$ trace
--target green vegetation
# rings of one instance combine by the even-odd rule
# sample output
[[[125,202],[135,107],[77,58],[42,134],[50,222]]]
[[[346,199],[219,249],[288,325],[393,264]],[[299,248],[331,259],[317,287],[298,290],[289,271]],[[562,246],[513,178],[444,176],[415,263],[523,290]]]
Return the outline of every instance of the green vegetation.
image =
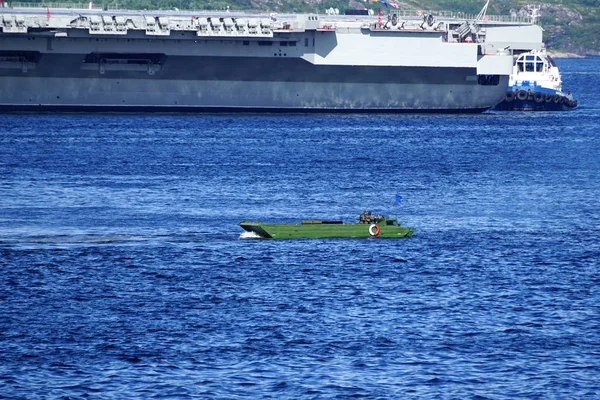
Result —
[[[488,14],[507,14],[529,9],[531,5],[540,7],[540,23],[544,29],[544,40],[550,50],[587,54],[600,54],[600,0],[491,0]],[[384,1],[362,0],[95,0],[95,8],[147,9],[212,10],[224,10],[228,8],[233,11],[248,10],[275,12],[322,12],[330,8],[338,8],[342,14],[347,9],[363,7],[373,9],[385,9]],[[388,4],[394,2],[400,4],[400,8],[443,10],[476,14],[481,10],[486,0],[386,0]],[[61,0],[20,0],[24,3],[55,2]],[[78,0],[86,4],[85,0]]]

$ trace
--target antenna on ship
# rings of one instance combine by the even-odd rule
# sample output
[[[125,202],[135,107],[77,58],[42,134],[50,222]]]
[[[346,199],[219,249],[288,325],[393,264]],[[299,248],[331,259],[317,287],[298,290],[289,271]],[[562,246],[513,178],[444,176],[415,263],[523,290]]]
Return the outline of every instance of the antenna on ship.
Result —
[[[537,21],[540,15],[540,13],[539,12],[541,7],[539,6],[534,6],[532,9],[532,13],[531,17],[532,21],[532,24],[537,24]]]
[[[491,0],[487,0],[486,4],[484,6],[476,18],[477,21],[486,19],[487,10]]]

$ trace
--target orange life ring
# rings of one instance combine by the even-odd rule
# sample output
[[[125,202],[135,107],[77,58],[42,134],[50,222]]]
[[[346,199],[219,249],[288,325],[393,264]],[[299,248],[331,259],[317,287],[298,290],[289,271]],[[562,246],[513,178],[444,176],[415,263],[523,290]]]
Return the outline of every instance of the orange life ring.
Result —
[[[380,232],[380,227],[376,224],[371,224],[369,228],[369,234],[372,236],[378,236]]]

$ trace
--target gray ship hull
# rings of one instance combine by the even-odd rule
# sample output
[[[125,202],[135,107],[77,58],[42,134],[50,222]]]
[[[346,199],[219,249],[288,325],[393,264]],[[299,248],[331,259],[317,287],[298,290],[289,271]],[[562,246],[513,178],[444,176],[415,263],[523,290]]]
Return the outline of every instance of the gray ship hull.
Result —
[[[502,77],[502,82],[496,86],[478,86],[476,69],[465,68],[315,66],[301,59],[275,59],[220,57],[168,57],[162,69],[150,77],[146,71],[106,71],[101,75],[95,70],[82,69],[81,56],[64,54],[44,55],[35,69],[24,74],[19,71],[0,70],[0,104],[13,110],[56,110],[141,111],[163,109],[169,111],[339,111],[387,112],[408,111],[468,112],[484,110],[502,100],[509,77]]]

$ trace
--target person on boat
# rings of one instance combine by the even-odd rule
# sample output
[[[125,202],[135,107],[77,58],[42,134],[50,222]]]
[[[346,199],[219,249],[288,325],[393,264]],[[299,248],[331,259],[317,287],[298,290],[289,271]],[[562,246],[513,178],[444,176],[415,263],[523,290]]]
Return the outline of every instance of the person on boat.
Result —
[[[359,219],[359,223],[367,223],[367,212],[365,209],[362,214],[361,212]]]

